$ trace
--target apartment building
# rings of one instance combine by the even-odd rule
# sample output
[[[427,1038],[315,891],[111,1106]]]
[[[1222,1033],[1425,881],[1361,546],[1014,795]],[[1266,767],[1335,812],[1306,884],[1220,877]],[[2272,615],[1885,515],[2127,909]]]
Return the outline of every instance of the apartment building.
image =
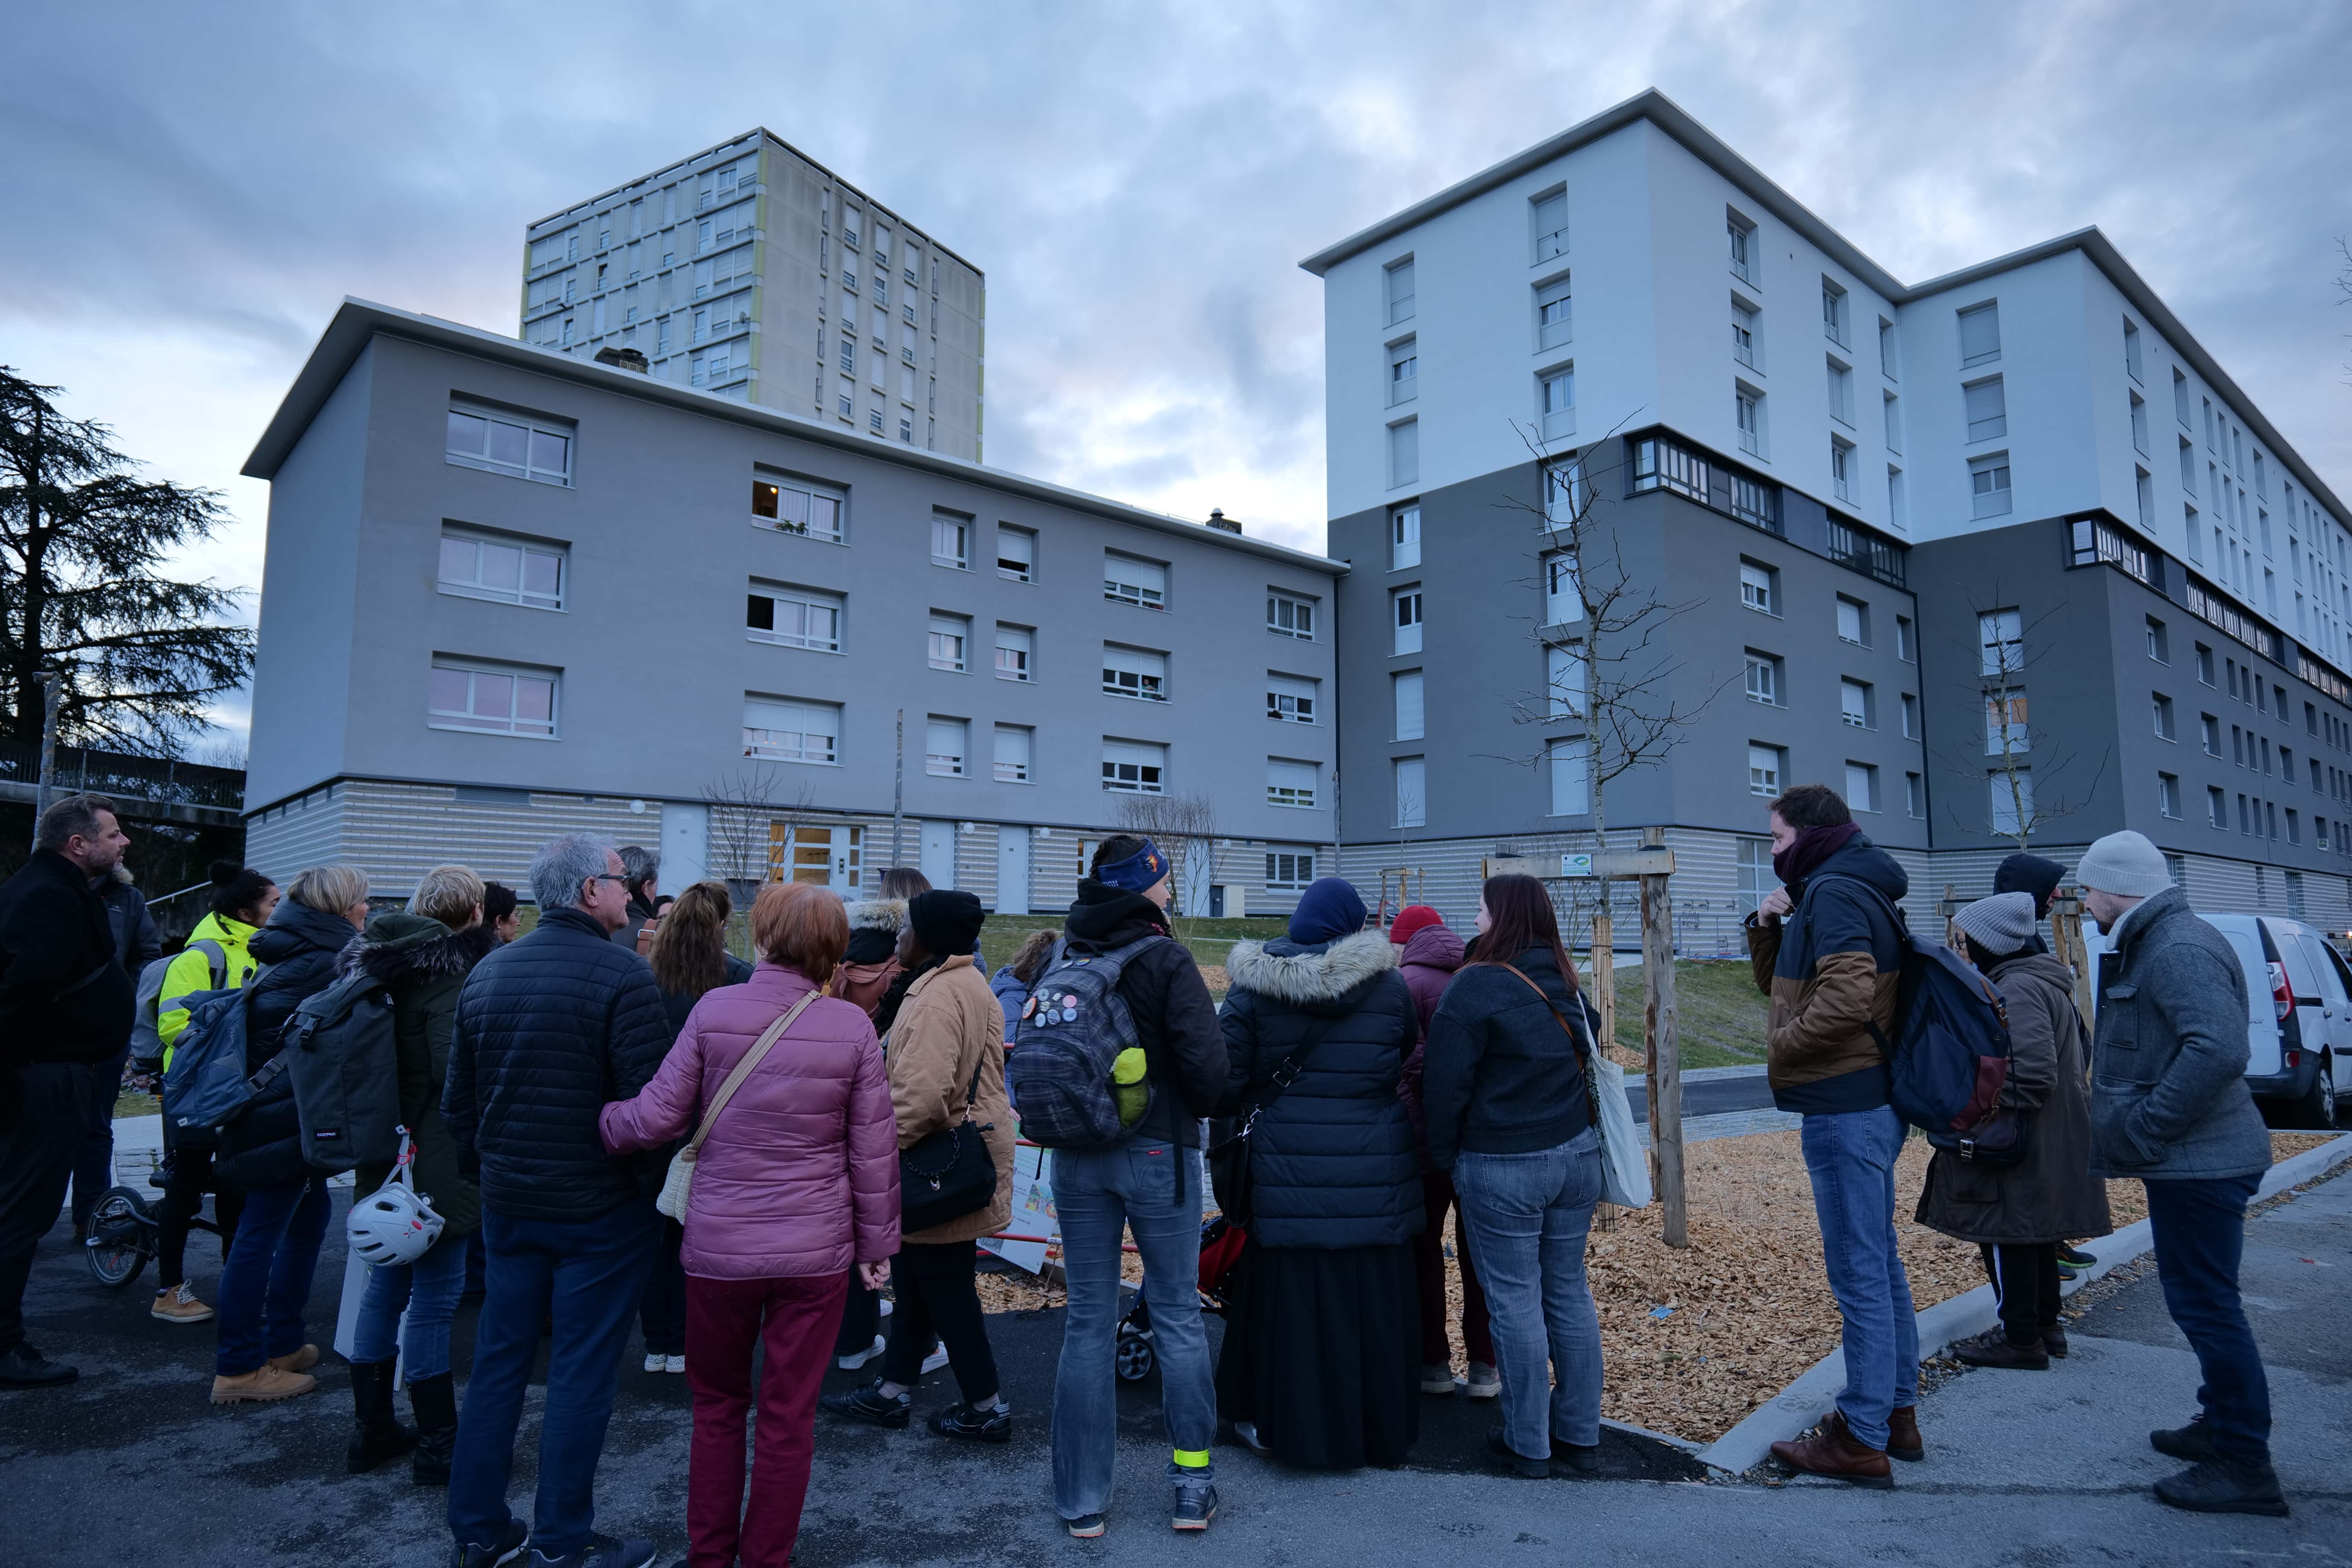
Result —
[[[864,436],[976,461],[982,457],[984,384],[984,277],[926,231],[761,128],[527,225],[519,335],[530,343],[591,360],[600,353],[643,353],[655,378],[808,417]]]
[[[2155,838],[2201,904],[2352,920],[2352,604],[2345,507],[2095,227],[1916,285],[1895,278],[1662,95],[1650,91],[1379,222],[1301,263],[1326,285],[1328,552],[1354,568],[1340,583],[1343,872],[1370,883],[1385,868],[1418,868],[1442,908],[1467,912],[1480,857],[1589,847],[1595,831],[1661,826],[1681,852],[1689,942],[1722,942],[1772,883],[1761,801],[1790,782],[1824,780],[1846,791],[1867,831],[1909,866],[1922,915],[1948,884],[1969,897],[2020,834],[2059,859],[2123,826]],[[1581,625],[1576,582],[1619,572],[1664,611],[1645,626],[1657,673],[1640,706],[1693,716],[1664,759],[1595,788],[1596,749],[1575,695],[1601,635]],[[1582,560],[1565,521],[1587,521]]]
[[[1181,521],[856,430],[426,317],[345,300],[243,470],[272,486],[247,796],[249,859],[275,877],[322,861],[352,861],[392,894],[448,858],[519,884],[537,845],[572,827],[663,847],[672,888],[709,873],[747,881],[789,877],[857,893],[884,865],[907,860],[1005,913],[1066,908],[1091,846],[1123,823],[1122,803],[1158,796],[1206,798],[1215,853],[1197,859],[1186,897],[1200,910],[1281,913],[1332,859],[1335,814],[1332,606],[1339,563],[1244,536],[1232,522]]]

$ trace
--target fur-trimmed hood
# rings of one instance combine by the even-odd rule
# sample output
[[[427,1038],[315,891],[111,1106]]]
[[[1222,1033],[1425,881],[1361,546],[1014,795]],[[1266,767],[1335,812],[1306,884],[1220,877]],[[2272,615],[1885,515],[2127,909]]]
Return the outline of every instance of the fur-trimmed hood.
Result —
[[[338,954],[337,973],[344,976],[363,969],[375,979],[390,986],[462,978],[497,945],[494,931],[485,921],[457,931],[429,917],[397,912],[379,915]]]
[[[845,909],[851,931],[876,930],[888,932],[895,936],[905,928],[908,903],[904,900],[872,900],[848,903]]]
[[[1283,939],[1267,943],[1236,942],[1227,956],[1225,966],[1234,987],[1252,991],[1275,1001],[1310,1008],[1344,1000],[1399,964],[1400,952],[1381,931],[1367,930],[1321,944],[1300,944]]]

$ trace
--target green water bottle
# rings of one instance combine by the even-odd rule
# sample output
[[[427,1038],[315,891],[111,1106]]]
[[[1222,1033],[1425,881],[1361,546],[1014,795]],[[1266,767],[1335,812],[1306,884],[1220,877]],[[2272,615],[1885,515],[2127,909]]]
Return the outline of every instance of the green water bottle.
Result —
[[[1145,1053],[1139,1047],[1125,1049],[1115,1058],[1113,1075],[1114,1093],[1121,1127],[1129,1129],[1139,1121],[1149,1103],[1149,1088],[1144,1081],[1146,1071]]]

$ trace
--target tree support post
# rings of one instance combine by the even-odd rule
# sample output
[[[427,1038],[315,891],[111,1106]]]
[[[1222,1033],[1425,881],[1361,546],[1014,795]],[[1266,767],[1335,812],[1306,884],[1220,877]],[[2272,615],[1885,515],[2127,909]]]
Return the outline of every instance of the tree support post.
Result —
[[[1651,1121],[1654,1182],[1662,1204],[1664,1243],[1677,1248],[1688,1247],[1686,1197],[1681,1122],[1681,1089],[1672,908],[1668,875],[1651,873],[1640,877],[1644,985],[1644,1031]],[[1652,826],[1642,832],[1644,848],[1664,849],[1664,828]]]

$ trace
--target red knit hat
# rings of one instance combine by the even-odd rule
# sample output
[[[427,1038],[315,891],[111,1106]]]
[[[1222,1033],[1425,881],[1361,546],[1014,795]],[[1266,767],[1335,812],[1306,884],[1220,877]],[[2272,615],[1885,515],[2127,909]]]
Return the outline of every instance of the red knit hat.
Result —
[[[1444,924],[1443,917],[1433,909],[1424,905],[1412,905],[1400,910],[1390,927],[1389,939],[1392,943],[1404,944],[1420,930]]]

